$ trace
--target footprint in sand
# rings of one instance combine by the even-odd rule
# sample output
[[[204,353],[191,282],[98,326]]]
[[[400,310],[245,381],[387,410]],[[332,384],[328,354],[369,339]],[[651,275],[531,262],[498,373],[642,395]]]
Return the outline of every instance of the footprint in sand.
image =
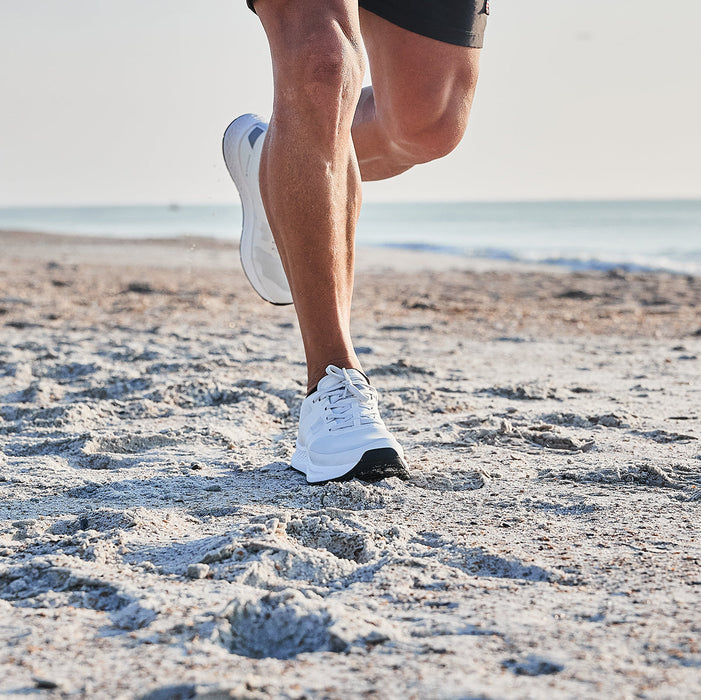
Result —
[[[230,652],[254,658],[266,658],[289,659],[301,653],[318,651],[347,652],[351,646],[359,646],[365,649],[386,642],[397,634],[388,623],[376,616],[311,596],[306,596],[298,591],[288,589],[247,600],[234,600],[226,608],[223,615],[224,621],[219,627],[219,640]]]
[[[55,607],[59,604],[108,612],[114,626],[121,629],[134,630],[145,626],[155,619],[157,612],[141,605],[139,596],[101,579],[95,578],[69,566],[54,566],[42,558],[37,558],[30,564],[10,566],[0,571],[0,598],[10,601],[16,601],[27,607]]]

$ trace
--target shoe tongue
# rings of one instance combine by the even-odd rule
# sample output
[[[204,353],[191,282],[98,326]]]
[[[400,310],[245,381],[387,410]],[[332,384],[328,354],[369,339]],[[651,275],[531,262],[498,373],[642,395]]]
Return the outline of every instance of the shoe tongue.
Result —
[[[322,392],[333,388],[343,383],[344,380],[342,376],[343,370],[332,365],[327,368],[327,375],[318,382],[317,390]],[[352,383],[356,385],[363,384],[367,385],[368,381],[363,373],[355,369],[347,369],[346,371]]]

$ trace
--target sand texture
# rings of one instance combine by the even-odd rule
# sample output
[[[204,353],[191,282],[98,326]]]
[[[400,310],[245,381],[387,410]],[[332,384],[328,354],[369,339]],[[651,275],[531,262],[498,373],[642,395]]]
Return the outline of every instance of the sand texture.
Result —
[[[701,279],[667,274],[561,273],[383,250],[359,254],[354,330],[358,351],[380,395],[383,415],[407,450],[412,479],[310,486],[289,467],[305,378],[294,312],[259,301],[239,271],[235,246],[208,241],[127,242],[0,233],[0,693],[1,697],[192,698],[695,698],[701,697]]]

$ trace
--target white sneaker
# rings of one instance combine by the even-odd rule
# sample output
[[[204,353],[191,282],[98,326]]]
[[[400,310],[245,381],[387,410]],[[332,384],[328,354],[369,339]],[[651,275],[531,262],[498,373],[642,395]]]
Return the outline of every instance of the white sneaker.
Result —
[[[356,477],[365,481],[374,481],[393,476],[406,480],[409,476],[401,446],[388,431],[379,414],[376,391],[360,371],[353,369],[342,369],[331,365],[326,368],[326,375],[319,383],[316,391],[304,399],[301,408],[296,450],[291,459],[291,466],[306,475],[308,483],[346,480]]]
[[[240,243],[240,256],[243,269],[252,286],[264,300],[274,304],[283,305],[292,303],[292,297],[279,254],[269,225],[260,194],[259,179],[259,166],[267,123],[256,115],[246,114],[233,121],[226,130],[223,139],[223,156],[228,170],[239,192],[243,211],[243,225]]]

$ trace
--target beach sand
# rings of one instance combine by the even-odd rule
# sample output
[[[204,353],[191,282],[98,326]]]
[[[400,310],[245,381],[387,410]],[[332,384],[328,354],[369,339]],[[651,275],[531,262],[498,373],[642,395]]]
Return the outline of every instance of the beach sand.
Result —
[[[208,240],[127,241],[4,233],[0,241],[0,696],[111,698],[697,698],[701,696],[701,317],[701,279],[670,274],[572,273],[383,249],[359,251],[353,330],[361,360],[380,394],[384,419],[407,449],[411,481],[353,482],[312,487],[289,467],[305,376],[294,310],[260,302],[243,278],[235,245]]]

